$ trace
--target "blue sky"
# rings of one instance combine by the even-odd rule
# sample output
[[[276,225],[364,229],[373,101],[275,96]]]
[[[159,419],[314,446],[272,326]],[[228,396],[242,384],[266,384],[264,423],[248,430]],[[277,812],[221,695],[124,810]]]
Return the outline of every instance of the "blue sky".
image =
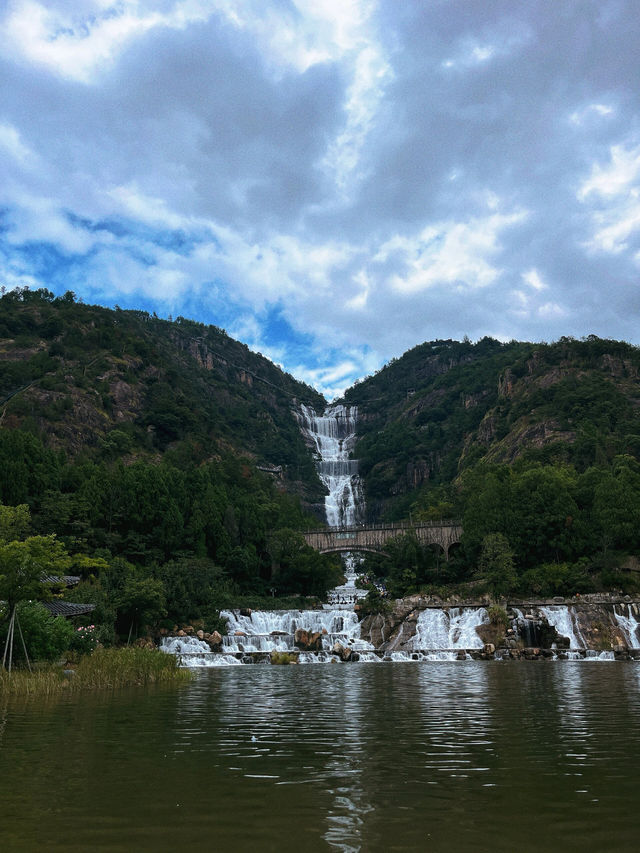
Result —
[[[635,0],[159,0],[7,0],[0,9],[0,279],[6,288],[46,286],[58,294],[70,288],[86,301],[144,309],[216,324],[331,397],[419,342],[440,337],[545,340],[594,334],[640,343],[640,62],[640,13]]]

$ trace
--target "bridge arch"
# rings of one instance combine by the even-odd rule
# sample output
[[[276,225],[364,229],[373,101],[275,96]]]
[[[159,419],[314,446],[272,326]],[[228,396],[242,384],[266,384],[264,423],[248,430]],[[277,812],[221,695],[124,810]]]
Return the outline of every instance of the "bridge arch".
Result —
[[[369,546],[339,545],[340,546],[330,547],[321,550],[318,552],[322,554],[335,553],[358,553],[362,552],[385,556],[390,556],[385,551],[380,548],[368,547]]]
[[[432,545],[438,546],[442,549],[445,559],[448,559],[449,548],[460,541],[462,534],[462,525],[457,521],[442,521],[416,524],[405,522],[356,526],[341,528],[330,528],[308,531],[303,534],[307,544],[322,553],[354,551],[366,551],[376,553],[383,553],[385,544],[388,540],[412,531],[420,544],[425,546]]]

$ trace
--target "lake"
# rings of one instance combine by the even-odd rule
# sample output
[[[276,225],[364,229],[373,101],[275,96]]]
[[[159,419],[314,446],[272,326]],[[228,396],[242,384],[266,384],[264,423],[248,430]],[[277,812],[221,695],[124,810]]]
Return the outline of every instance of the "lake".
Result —
[[[289,666],[254,665],[201,670],[187,687],[86,694],[38,703],[11,703],[0,707],[0,849],[4,851],[154,851],[200,849],[235,851],[477,851],[637,851],[639,846],[640,664],[586,661],[520,663],[467,661]]]

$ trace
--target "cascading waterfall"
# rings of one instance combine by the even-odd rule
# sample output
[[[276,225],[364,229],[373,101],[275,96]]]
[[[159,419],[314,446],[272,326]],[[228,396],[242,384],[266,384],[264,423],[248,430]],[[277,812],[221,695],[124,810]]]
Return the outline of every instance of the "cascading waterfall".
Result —
[[[192,636],[172,637],[164,638],[160,644],[160,650],[166,653],[175,655],[178,659],[180,665],[192,668],[241,665],[241,661],[232,654],[226,654],[214,653],[206,642]]]
[[[628,607],[628,615],[618,611],[618,605],[614,605],[613,611],[616,621],[623,632],[627,641],[628,648],[636,649],[640,649],[640,639],[638,629],[640,624],[634,611],[634,605],[629,604]]]
[[[373,646],[360,638],[360,630],[357,615],[353,610],[315,610],[307,611],[291,610],[289,611],[252,611],[250,615],[243,615],[233,611],[221,611],[221,617],[226,619],[228,624],[228,634],[223,639],[225,651],[229,653],[272,651],[295,651],[295,631],[300,629],[321,635],[323,651],[330,651],[336,642],[355,650],[372,650]]]
[[[559,635],[569,638],[569,646],[570,650],[578,650],[585,649],[587,645],[581,633],[575,610],[564,605],[549,605],[551,606],[540,607],[540,611],[546,618],[550,625],[554,627]]]
[[[328,407],[321,416],[308,406],[303,405],[294,412],[306,442],[313,450],[319,477],[329,492],[325,498],[325,518],[330,527],[348,527],[359,523],[363,517],[364,502],[357,461],[350,458],[356,439],[357,407],[340,405]],[[329,593],[328,608],[352,608],[366,593],[355,586],[358,573],[359,559],[351,554],[345,554],[345,583],[337,587]]]
[[[357,408],[353,406],[336,405],[327,408],[321,417],[309,406],[301,405],[300,409],[294,412],[307,443],[313,450],[319,477],[328,490],[325,500],[325,512],[327,524],[331,527],[352,526],[360,521],[363,507],[363,499],[357,461],[349,458],[356,441]]]
[[[488,623],[489,619],[486,608],[480,608],[452,608],[448,611],[441,609],[433,608],[422,611],[419,616],[416,625],[416,632],[413,642],[413,650],[453,650],[478,649],[483,647],[483,642],[475,629],[483,624]]]
[[[525,646],[532,647],[540,645],[540,634],[539,629],[534,620],[528,617],[519,609],[514,606],[513,610],[516,615],[515,628],[518,635],[522,637]]]

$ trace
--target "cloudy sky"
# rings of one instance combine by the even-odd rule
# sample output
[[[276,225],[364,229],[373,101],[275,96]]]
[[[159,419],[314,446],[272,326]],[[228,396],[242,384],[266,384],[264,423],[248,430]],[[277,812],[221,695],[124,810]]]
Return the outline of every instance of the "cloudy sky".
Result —
[[[214,322],[330,397],[418,343],[440,337],[548,340],[591,333],[640,343],[640,2],[634,0],[177,0],[4,0],[0,5],[0,284],[75,291],[83,300]]]

